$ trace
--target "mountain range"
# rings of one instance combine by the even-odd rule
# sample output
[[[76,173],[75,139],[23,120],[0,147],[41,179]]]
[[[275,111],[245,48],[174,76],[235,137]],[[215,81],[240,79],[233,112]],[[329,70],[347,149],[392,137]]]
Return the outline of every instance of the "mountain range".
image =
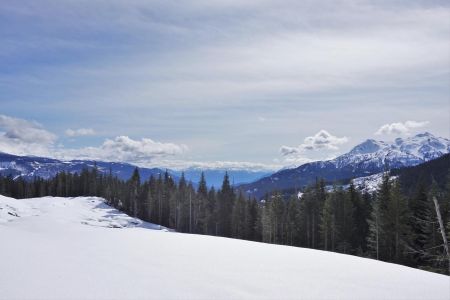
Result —
[[[328,182],[334,182],[354,178],[364,177],[378,173],[388,169],[398,169],[417,165],[442,156],[450,152],[450,140],[442,137],[435,137],[432,133],[425,132],[406,138],[397,138],[392,143],[370,139],[354,147],[351,151],[331,160],[313,162],[304,164],[295,168],[285,169],[265,177],[252,183],[240,185],[238,188],[249,195],[260,198],[270,191],[276,190],[283,191],[290,190],[293,192],[299,190],[312,183],[318,178],[322,178]]]
[[[57,173],[62,172],[79,173],[85,168],[92,168],[96,165],[99,171],[106,174],[111,170],[112,174],[121,179],[126,180],[130,178],[136,166],[131,164],[119,162],[108,162],[88,160],[76,160],[64,161],[50,158],[31,156],[19,156],[0,152],[0,175],[6,176],[21,177],[27,179],[31,179],[34,177],[40,177],[46,179],[54,177]],[[204,172],[207,184],[211,187],[220,188],[226,171],[228,172],[231,183],[238,184],[252,182],[262,177],[271,174],[267,171],[241,170],[227,170],[222,168],[214,169],[204,169],[193,167],[181,171],[171,170],[167,170],[176,182],[180,178],[182,173],[184,173],[186,180],[193,182],[194,186],[198,183],[201,173]],[[141,179],[146,180],[152,175],[156,177],[164,173],[166,169],[162,168],[139,168]]]
[[[267,192],[275,190],[295,192],[314,182],[318,178],[322,178],[331,183],[356,178],[365,177],[379,173],[386,169],[398,169],[417,165],[439,157],[450,152],[450,140],[442,137],[435,137],[432,133],[425,132],[406,138],[397,138],[392,143],[370,139],[354,147],[351,151],[331,160],[311,162],[294,168],[284,169],[271,174],[266,171],[238,170],[229,170],[230,182],[248,195],[260,198]],[[0,175],[18,177],[29,179],[35,177],[50,178],[63,171],[72,173],[79,172],[84,168],[92,168],[96,165],[100,172],[106,173],[110,171],[119,178],[126,180],[130,178],[135,166],[131,164],[119,162],[107,162],[88,160],[78,160],[64,161],[50,158],[30,156],[18,156],[0,152]],[[207,183],[210,187],[220,188],[226,169],[213,169],[189,168],[182,171],[167,170],[177,182],[183,171],[187,180],[196,184],[200,177],[201,172],[204,172]],[[165,172],[165,168],[139,168],[142,181],[146,180],[151,176],[158,176]]]
[[[63,161],[50,158],[31,156],[18,156],[0,152],[0,175],[7,176],[12,176],[15,178],[21,177],[27,179],[31,179],[34,177],[40,177],[46,179],[54,177],[59,172],[79,173],[85,168],[93,168],[97,166],[99,171],[106,174],[111,170],[112,174],[121,179],[126,180],[130,178],[136,166],[127,163],[95,161],[91,160],[79,160]],[[163,174],[165,171],[159,168],[139,168],[141,179],[146,180],[151,176],[159,176],[159,174]],[[177,175],[170,174],[175,177]]]

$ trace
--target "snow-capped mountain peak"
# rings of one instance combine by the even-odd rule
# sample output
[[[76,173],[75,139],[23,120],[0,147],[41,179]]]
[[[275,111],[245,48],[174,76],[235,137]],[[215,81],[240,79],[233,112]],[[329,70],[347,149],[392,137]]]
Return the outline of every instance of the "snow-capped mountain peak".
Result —
[[[414,165],[439,157],[450,152],[450,140],[445,138],[437,137],[430,133],[427,132],[406,138],[396,138],[392,143],[370,139],[356,146],[349,152],[333,160],[340,166],[353,163],[359,163],[363,161],[375,163],[389,164],[392,167],[400,167]]]
[[[396,140],[396,146],[398,146],[400,151],[406,153],[419,157],[424,160],[428,160],[439,157],[446,153],[450,152],[450,140],[432,135],[431,133],[425,132],[403,140]]]
[[[367,139],[366,141],[354,147],[350,152],[350,153],[357,154],[362,154],[373,153],[380,150],[381,149],[386,147],[387,145],[386,143],[381,141],[377,141],[373,139]]]
[[[331,160],[311,162],[291,169],[285,169],[250,184],[242,185],[242,190],[249,192],[257,197],[261,197],[264,193],[274,190],[283,190],[296,189],[311,184],[318,178],[322,178],[328,181],[335,181],[368,176],[390,169],[414,166],[442,156],[450,152],[450,140],[442,137],[436,137],[430,133],[426,132],[405,138],[398,138],[391,142],[379,141],[373,139],[369,139],[354,147],[351,151]]]

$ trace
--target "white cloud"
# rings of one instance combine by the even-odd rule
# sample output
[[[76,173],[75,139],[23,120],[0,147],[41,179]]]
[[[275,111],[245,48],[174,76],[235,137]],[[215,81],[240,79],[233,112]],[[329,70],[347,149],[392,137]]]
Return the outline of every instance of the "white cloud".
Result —
[[[289,167],[298,166],[313,161],[325,158],[326,159],[332,159],[338,155],[339,146],[348,142],[348,137],[338,137],[331,134],[325,130],[321,130],[313,136],[309,136],[304,139],[303,143],[295,147],[287,146],[280,146],[280,152],[283,157],[283,164]],[[318,152],[312,155],[317,157],[314,158],[307,156],[313,152]]]
[[[143,138],[139,140],[132,139],[127,136],[118,136],[113,139],[106,139],[102,145],[98,147],[88,147],[77,149],[62,149],[57,152],[57,156],[61,158],[68,159],[78,158],[79,159],[90,159],[136,163],[150,163],[153,159],[181,154],[187,151],[188,147],[182,144],[166,143],[158,142],[148,138]]]
[[[64,159],[88,159],[136,163],[150,163],[154,160],[170,156],[174,156],[187,152],[188,146],[181,144],[159,142],[148,138],[143,138],[139,140],[132,139],[127,136],[118,136],[113,139],[106,139],[99,147],[87,147],[75,149],[67,149],[61,145],[56,147],[55,142],[58,136],[46,130],[38,123],[3,115],[0,115],[0,151],[12,154],[21,155],[36,155]],[[76,130],[71,129],[65,132],[68,136],[86,135],[95,133],[92,129],[81,128]]]
[[[95,131],[91,128],[87,128],[71,129],[70,128],[65,131],[65,134],[70,137],[83,136],[91,135],[95,135]]]
[[[183,144],[168,143],[160,142],[147,138],[136,140],[126,136],[118,136],[112,139],[106,139],[99,147],[65,148],[61,145],[55,146],[57,136],[43,128],[40,124],[22,119],[0,115],[0,151],[18,155],[36,155],[66,160],[81,159],[126,162],[132,163],[144,167],[163,167],[180,170],[189,168],[258,171],[272,171],[280,169],[283,165],[277,164],[268,164],[240,161],[218,161],[202,162],[168,158],[183,154],[188,151],[188,147]],[[67,136],[74,136],[94,134],[92,129],[81,128],[76,130],[70,129],[65,132]]]
[[[319,150],[338,150],[340,145],[348,142],[348,138],[344,136],[345,137],[340,137],[334,136],[325,130],[321,130],[313,136],[306,137],[303,143],[297,147],[283,146],[280,149],[281,155],[286,156],[293,155],[303,153],[306,151]]]
[[[11,154],[22,155],[26,154],[37,155],[44,155],[48,153],[48,149],[52,147],[57,138],[54,134],[46,130],[38,122],[32,122],[22,119],[1,115],[0,116],[0,151],[6,152]]]
[[[251,162],[241,161],[207,161],[203,162],[195,161],[173,160],[162,160],[154,162],[151,166],[159,167],[162,166],[176,170],[184,170],[190,168],[207,170],[209,169],[232,170],[236,171],[239,170],[244,170],[253,172],[266,171],[276,171],[283,167],[279,164],[267,164]]]
[[[399,135],[406,135],[411,134],[411,132],[415,129],[422,128],[426,126],[431,122],[427,121],[407,121],[405,122],[398,122],[387,124],[382,125],[375,133],[375,135],[388,135],[392,134]]]
[[[56,156],[61,159],[90,159],[108,161],[129,162],[137,165],[141,167],[162,167],[177,170],[184,170],[190,168],[194,168],[207,170],[209,169],[232,170],[244,170],[256,172],[261,171],[276,171],[283,167],[281,164],[269,164],[240,161],[196,161],[175,159],[176,155],[182,155],[188,151],[188,147],[183,144],[163,143],[144,138],[140,140],[134,140],[126,136],[119,136],[113,139],[107,139],[100,147],[87,147],[79,149],[62,149],[57,152]]]

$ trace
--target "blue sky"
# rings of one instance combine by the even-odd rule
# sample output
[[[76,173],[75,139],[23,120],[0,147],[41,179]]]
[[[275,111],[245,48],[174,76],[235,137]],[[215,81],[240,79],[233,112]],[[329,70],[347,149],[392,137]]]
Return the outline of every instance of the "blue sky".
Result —
[[[68,158],[80,157],[113,160],[124,160],[144,165],[179,167],[191,165],[257,168],[275,168],[339,155],[366,138],[388,139],[425,130],[444,137],[450,136],[449,71],[450,6],[444,1],[155,1],[4,1],[0,7],[0,135],[0,151]]]

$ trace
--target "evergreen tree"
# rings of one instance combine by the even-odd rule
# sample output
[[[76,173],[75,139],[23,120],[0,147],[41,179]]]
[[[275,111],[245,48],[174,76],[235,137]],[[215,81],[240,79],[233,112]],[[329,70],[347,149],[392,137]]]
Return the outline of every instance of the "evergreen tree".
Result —
[[[285,206],[284,201],[280,193],[276,192],[275,194],[270,197],[270,201],[267,202],[268,213],[272,236],[270,237],[272,238],[271,243],[285,244],[284,236],[284,232]]]
[[[232,212],[232,237],[242,239],[247,238],[246,233],[247,212],[246,211],[246,201],[242,194],[242,192],[240,192],[234,204]]]
[[[147,198],[146,202],[148,206],[148,208],[146,213],[149,221],[157,224],[158,213],[157,192],[157,182],[156,178],[152,175],[149,179],[148,183],[149,189],[147,194]],[[181,178],[180,181],[181,183]]]
[[[354,211],[353,203],[346,193],[343,190],[341,186],[336,192],[336,220],[337,230],[339,234],[337,243],[336,247],[339,252],[348,253],[352,252],[351,245],[354,235],[354,229],[355,229],[353,217]]]
[[[286,219],[286,240],[287,238],[286,244],[291,245],[297,245],[298,241],[297,234],[298,236],[299,219],[298,204],[298,200],[295,195],[289,199],[289,200],[287,204]]]
[[[215,235],[217,235],[217,231],[218,227],[217,219],[216,194],[214,187],[213,187],[208,191],[205,217],[206,215],[205,230],[206,234]]]
[[[254,199],[248,199],[246,202],[247,219],[246,220],[246,238],[250,240],[257,241],[261,240],[259,238],[260,235],[258,231],[258,211],[259,209],[257,201]]]
[[[195,209],[196,213],[195,230],[198,233],[202,233],[202,234],[207,232],[207,220],[208,190],[204,174],[202,171],[197,192],[196,202]]]
[[[234,203],[235,195],[233,190],[230,184],[229,179],[228,173],[225,173],[223,182],[222,187],[218,194],[218,210],[217,208],[218,235],[227,237],[231,237],[232,228],[231,227],[231,215]]]
[[[375,254],[377,259],[383,260],[387,261],[390,257],[388,244],[389,238],[389,231],[390,231],[387,213],[391,195],[391,184],[389,174],[390,173],[386,172],[383,175],[382,181],[377,191],[375,200],[373,204],[371,218],[369,221],[369,238],[368,236],[369,249],[372,254]]]
[[[321,219],[320,226],[320,233],[322,244],[323,250],[328,250],[335,251],[335,246],[336,241],[335,239],[336,235],[335,230],[336,232],[335,215],[334,211],[335,203],[335,193],[330,193],[327,198],[322,209]]]
[[[369,230],[367,239],[367,243],[368,251],[369,255],[376,258],[377,260],[380,259],[380,238],[384,235],[382,223],[382,219],[380,209],[380,201],[378,197],[374,197],[376,198],[372,201],[372,208],[369,220],[368,218]]]
[[[412,231],[411,249],[413,253],[413,258],[416,266],[425,266],[428,262],[429,258],[426,250],[427,246],[430,242],[430,238],[432,229],[431,222],[432,222],[430,206],[430,202],[424,186],[423,184],[419,184],[415,197],[412,199],[411,206],[412,217],[410,222]]]
[[[138,201],[140,182],[140,176],[138,168],[136,167],[133,172],[131,179],[129,181],[129,204],[128,211],[135,217],[137,217],[139,213],[138,208]]]
[[[274,234],[272,225],[271,214],[269,203],[267,200],[264,199],[260,202],[262,202],[260,219],[261,237],[261,241],[264,242],[268,243],[272,243]]]
[[[389,239],[389,251],[390,257],[389,261],[393,261],[399,263],[405,261],[406,247],[409,244],[410,228],[408,223],[410,219],[410,212],[406,198],[401,193],[399,182],[395,182],[392,187],[390,192],[391,192],[390,200],[387,211],[387,226],[390,230],[387,232]]]
[[[161,203],[162,201],[161,210],[161,223],[158,224],[160,224],[167,227],[169,226],[169,221],[171,213],[170,210],[170,200],[174,191],[175,184],[172,178],[169,174],[167,170],[166,170],[164,174],[164,179],[162,187],[161,186],[162,190],[161,197],[162,195]]]
[[[181,177],[178,184],[178,189],[176,197],[176,226],[177,230],[183,232],[189,232],[189,211],[188,190],[187,183],[185,179],[184,173],[182,173]]]
[[[367,220],[370,216],[370,199],[368,199],[368,195],[362,196],[360,192],[357,191],[352,181],[347,192],[350,201],[354,209],[353,217],[354,225],[353,223],[354,228],[352,242],[352,248],[356,250],[360,254],[366,251],[367,248],[366,243],[369,227]]]

